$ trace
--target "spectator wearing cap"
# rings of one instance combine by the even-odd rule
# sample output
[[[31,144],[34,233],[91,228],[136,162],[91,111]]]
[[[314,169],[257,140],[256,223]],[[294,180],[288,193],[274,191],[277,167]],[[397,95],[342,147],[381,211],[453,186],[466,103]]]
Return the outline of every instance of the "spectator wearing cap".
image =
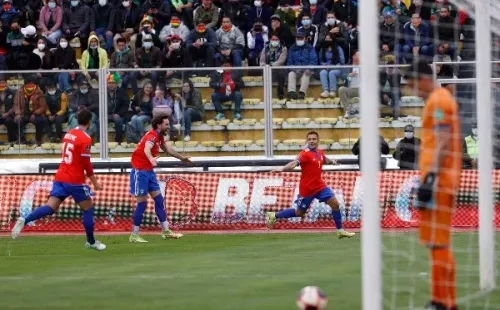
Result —
[[[166,81],[167,80],[172,78],[183,79],[183,76],[186,76],[190,74],[190,72],[184,71],[176,71],[175,68],[189,68],[193,66],[191,56],[188,49],[184,46],[181,38],[177,35],[172,35],[167,42],[167,46],[164,51],[165,56],[162,63],[162,68],[169,68],[165,74]]]
[[[106,51],[100,47],[100,43],[98,38],[95,34],[91,34],[88,39],[88,47],[82,54],[80,65],[80,68],[87,79],[91,80],[91,75],[96,77],[97,73],[95,72],[89,73],[88,69],[93,70],[107,68],[108,66],[108,56]]]
[[[242,67],[242,61],[243,49],[245,46],[245,38],[242,32],[236,27],[232,23],[230,17],[222,17],[222,23],[221,28],[216,31],[215,34],[217,51],[216,56],[217,61],[216,66],[219,67],[220,65],[220,59],[223,57],[230,57],[232,61],[233,67]]]
[[[108,116],[108,123],[114,123],[115,137],[115,142],[120,143],[122,142],[124,130],[125,118],[128,111],[129,105],[129,100],[125,91],[123,88],[118,87],[120,83],[120,75],[117,73],[112,73],[107,75],[107,84],[108,92],[107,96]]]
[[[41,8],[39,19],[39,24],[38,24],[43,36],[47,38],[51,45],[56,45],[59,38],[62,34],[63,14],[63,9],[59,4],[59,0],[48,0],[45,5]]]
[[[288,48],[289,48],[294,44],[295,40],[293,35],[290,29],[290,26],[283,25],[281,21],[281,17],[277,14],[276,14],[271,17],[271,33],[276,33],[280,39],[281,42]],[[293,29],[295,29],[295,26],[293,26]]]
[[[140,13],[140,7],[131,0],[124,0],[119,7],[116,8],[115,13],[115,28],[114,45],[116,51],[118,49],[117,44],[118,38],[122,37],[126,39],[129,44],[132,51],[135,55],[135,51],[138,29],[139,31]]]
[[[400,30],[396,27],[395,18],[395,12],[391,10],[392,11],[387,11],[383,13],[384,21],[380,23],[379,43],[380,47],[381,56],[389,55],[394,53],[394,49],[396,45],[396,37],[398,37],[397,32]]]
[[[325,39],[322,46],[318,56],[319,60],[319,64],[323,66],[334,66],[345,65],[345,58],[343,50],[333,39],[331,34],[328,34]],[[337,87],[337,82],[340,77],[344,74],[342,69],[321,69],[320,74],[320,79],[322,86],[322,90],[321,97],[324,98],[332,97],[336,97]]]
[[[23,46],[31,49],[31,51],[37,47],[37,43],[40,36],[39,36],[35,27],[31,25],[26,26],[28,27],[22,28],[21,27],[21,32],[24,36],[24,39]]]
[[[114,34],[113,32],[115,24],[115,13],[114,15],[115,7],[106,0],[99,0],[97,4],[94,4],[91,8],[91,12],[90,31],[95,32],[98,37],[105,39],[106,44],[105,48],[109,55],[112,53],[113,47],[113,40]]]
[[[0,46],[4,46],[6,42],[7,37],[6,37],[10,30],[11,24],[13,20],[17,20],[19,16],[19,14],[17,10],[12,3],[12,0],[4,0],[2,4],[2,7],[0,11],[0,20],[1,24],[0,41]]]
[[[63,28],[65,35],[69,38],[78,38],[80,42],[83,51],[87,48],[87,43],[89,35],[90,24],[91,18],[91,9],[86,5],[82,4],[80,0],[70,0],[70,6],[64,9],[63,18]]]
[[[274,14],[271,18],[271,26],[272,30],[282,27],[284,28],[288,28],[290,36],[293,38],[293,33],[296,33],[296,23],[297,17],[296,19],[295,11],[291,8],[288,0],[280,0],[279,5]],[[275,27],[272,23],[274,19],[281,23]],[[290,45],[286,45],[289,47],[294,43],[292,38]],[[283,39],[281,39],[287,43],[290,43]]]
[[[10,124],[14,124],[15,113],[13,109],[15,93],[15,91],[9,88],[9,87],[4,76],[0,74],[0,124],[5,125]],[[7,126],[8,142],[13,143],[17,140],[16,130],[11,126]]]
[[[132,53],[124,38],[119,38],[117,41],[118,49],[111,55],[110,62],[110,68],[115,69],[113,68],[120,69],[130,69],[135,67],[135,57]],[[118,73],[121,79],[121,86],[125,91],[128,87],[130,74],[128,71],[119,71]]]
[[[171,0],[171,3],[174,11],[171,15],[177,14],[181,17],[183,21],[187,26],[187,27],[191,28],[194,26],[193,23],[194,10],[193,5],[194,7],[195,0]]]
[[[241,91],[241,88],[244,87],[244,83],[241,78],[241,72],[230,70],[231,64],[231,60],[225,56],[222,61],[222,65],[223,69],[213,72],[210,79],[210,87],[214,89],[214,92],[211,97],[214,106],[217,113],[214,120],[220,120],[225,119],[222,106],[222,102],[230,101],[234,102],[234,119],[240,120],[242,119],[241,110],[241,106],[243,99]]]
[[[131,119],[128,125],[131,130],[131,134],[127,134],[127,141],[133,143],[138,143],[140,139],[143,135],[145,131],[145,127],[144,124],[150,122],[152,117],[153,111],[153,99],[155,94],[153,86],[150,81],[146,81],[143,88],[137,93],[134,96],[131,100],[131,109],[134,114]]]
[[[159,33],[160,32],[155,29],[155,25],[153,21],[153,17],[149,16],[144,16],[144,17],[140,24],[139,28],[139,32],[137,36],[136,45],[136,49],[140,48],[142,45],[142,39],[144,35],[151,35],[153,42],[154,46],[155,46],[161,49],[163,48],[163,46],[159,38]]]
[[[296,100],[297,99],[303,100],[309,87],[310,77],[311,79],[312,71],[306,67],[318,65],[318,59],[317,54],[313,46],[306,41],[306,34],[302,31],[298,30],[296,36],[296,42],[290,49],[287,56],[287,66],[300,67],[296,69],[290,69],[288,76],[288,99]],[[297,78],[301,78],[300,89],[297,95],[296,88]]]
[[[184,24],[177,14],[174,13],[168,25],[164,26],[159,35],[159,39],[165,48],[167,45],[167,40],[171,37],[175,35],[179,36],[182,40],[182,42],[185,42],[190,32],[189,28]]]
[[[418,170],[418,163],[420,144],[420,139],[414,136],[414,127],[411,125],[406,125],[404,129],[404,136],[398,143],[395,151],[393,154],[394,159],[398,160],[398,165],[401,170]]]
[[[89,136],[94,136],[96,133],[99,125],[98,121],[99,109],[99,95],[97,90],[93,89],[86,78],[80,77],[78,80],[78,91],[71,95],[69,107],[68,126],[71,130],[79,125],[76,117],[77,112],[83,109],[89,110],[92,114],[92,119],[90,127],[86,131]]]
[[[353,56],[353,65],[355,66],[349,74],[348,74],[346,86],[339,87],[340,104],[343,109],[345,114],[344,117],[348,119],[358,117],[359,113],[357,104],[354,104],[350,101],[354,98],[359,96],[360,79],[359,56],[359,52],[355,52]]]
[[[255,0],[252,5],[248,11],[247,29],[251,30],[253,26],[256,21],[259,20],[265,25],[269,25],[271,16],[273,15],[272,8],[268,6],[266,2],[262,0]]]
[[[7,44],[8,48],[7,61],[7,66],[9,70],[36,70],[40,68],[40,61],[39,57],[32,53],[36,46],[38,37],[36,34],[36,30],[33,26],[29,26],[18,31],[19,30],[17,22],[13,22],[12,31],[7,36]]]
[[[45,98],[47,105],[46,117],[45,132],[49,138],[51,142],[59,143],[61,140],[63,135],[62,128],[63,123],[65,123],[67,119],[68,105],[68,98],[66,94],[58,89],[57,90],[56,84],[53,80],[49,80],[46,86],[47,90],[45,94]],[[55,133],[53,130],[53,124],[55,128]]]
[[[185,128],[184,135],[185,133],[184,141],[188,142],[191,138],[191,123],[194,122],[201,121],[205,116],[205,112],[200,91],[194,87],[193,82],[189,79],[184,79],[180,95],[181,103],[184,108],[183,115],[183,123]]]
[[[262,52],[260,58],[260,66],[269,65],[273,67],[286,65],[288,50],[286,46],[280,41],[280,37],[275,33],[271,34],[269,43],[265,47]],[[278,83],[277,92],[278,97],[281,101],[283,99],[285,94],[284,91],[286,72],[285,70],[272,70],[272,79]]]
[[[59,37],[59,42],[57,47],[54,52],[53,50],[54,67],[59,70],[64,71],[58,73],[58,77],[57,77],[59,89],[64,92],[68,94],[71,90],[70,80],[74,80],[76,75],[74,70],[79,68],[76,58],[76,52],[73,47],[69,46],[69,41],[65,36]]]
[[[159,33],[164,26],[169,23],[170,19],[170,5],[168,1],[158,0],[147,0],[141,3],[141,7],[140,16],[144,17],[145,16],[151,16],[155,23],[154,27],[158,33]]]
[[[427,23],[423,23],[420,14],[416,13],[412,15],[411,22],[406,24],[404,27],[404,44],[398,58],[400,63],[404,61],[410,63],[415,56],[417,57],[419,56],[428,57],[430,62],[433,55],[433,45],[431,42],[431,34],[430,29]]]
[[[186,45],[191,55],[193,62],[196,67],[213,67],[214,65],[215,50],[216,44],[216,39],[214,31],[210,28],[207,28],[204,22],[199,19],[195,28],[191,31],[186,40]]]
[[[244,33],[248,32],[250,30],[248,26],[249,14],[249,7],[243,3],[245,1],[239,0],[229,0],[222,3],[221,9],[220,16],[226,16],[230,17],[234,25]],[[196,15],[195,20],[196,22]]]
[[[158,71],[150,71],[146,69],[155,68],[160,68],[162,63],[162,59],[161,50],[153,44],[153,40],[151,35],[144,35],[142,41],[142,47],[137,50],[135,56],[135,68],[139,68],[144,69],[139,71],[132,71],[130,79],[131,86],[133,93],[138,93],[138,86],[137,82],[139,78],[149,77],[151,80],[154,87],[156,86],[160,72]]]
[[[324,23],[326,22],[327,16],[328,11],[326,7],[318,4],[318,0],[309,0],[310,4],[310,6],[308,7],[304,7],[300,13],[298,19],[299,21],[303,20],[303,15],[308,15],[312,25],[316,25],[318,27]],[[302,26],[304,26],[303,23]]]
[[[34,78],[30,76],[26,76],[24,80],[24,85],[18,89],[14,98],[13,110],[15,114],[14,120],[7,123],[7,127],[10,127],[15,130],[15,136],[20,138],[20,143],[25,143],[26,141],[24,134],[24,128],[26,124],[31,123],[35,125],[36,133],[35,133],[37,145],[41,145],[42,141],[45,122],[45,118],[47,106],[43,92],[37,84]]]
[[[219,19],[219,9],[213,5],[213,0],[202,0],[201,3],[203,3],[194,10],[194,21],[201,21],[205,24],[206,28],[213,29],[215,32]]]
[[[259,66],[260,56],[265,46],[269,41],[268,30],[267,26],[263,25],[262,21],[257,20],[252,29],[252,30],[247,33],[248,51],[248,66]]]
[[[315,48],[318,41],[318,34],[319,36],[318,26],[314,24],[312,24],[312,21],[309,12],[305,12],[302,16],[301,21],[302,26],[299,27],[297,31],[305,34],[306,43],[307,42]]]
[[[479,151],[478,138],[477,122],[473,121],[471,124],[471,133],[465,137],[463,145],[463,160],[465,165],[472,168],[477,169],[478,155]]]

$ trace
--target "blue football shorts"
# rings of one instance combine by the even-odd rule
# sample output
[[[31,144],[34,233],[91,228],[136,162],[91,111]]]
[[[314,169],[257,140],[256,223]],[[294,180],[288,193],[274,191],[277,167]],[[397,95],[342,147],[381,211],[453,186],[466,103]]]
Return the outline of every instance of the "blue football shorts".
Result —
[[[330,198],[334,197],[334,194],[331,188],[327,187],[325,187],[325,188],[316,194],[312,196],[307,197],[303,197],[299,195],[295,201],[295,203],[298,209],[305,211],[308,209],[314,200],[314,199],[318,199],[320,203],[321,202],[325,202],[329,200]]]
[[[146,195],[150,192],[158,191],[160,190],[160,186],[157,179],[156,175],[154,171],[132,169],[130,173],[130,194],[137,197]]]
[[[50,196],[63,200],[70,196],[71,196],[77,204],[83,201],[90,200],[94,194],[91,190],[87,184],[74,184],[59,182],[54,181],[52,189],[50,193]]]

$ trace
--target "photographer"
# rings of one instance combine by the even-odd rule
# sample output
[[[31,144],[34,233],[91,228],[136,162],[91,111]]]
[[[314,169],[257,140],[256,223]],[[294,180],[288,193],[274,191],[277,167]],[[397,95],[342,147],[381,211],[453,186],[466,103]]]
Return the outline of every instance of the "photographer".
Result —
[[[268,27],[264,25],[261,20],[257,20],[254,25],[252,30],[247,33],[248,51],[248,62],[249,66],[259,66],[260,55],[263,50],[265,46],[269,41],[268,34]]]

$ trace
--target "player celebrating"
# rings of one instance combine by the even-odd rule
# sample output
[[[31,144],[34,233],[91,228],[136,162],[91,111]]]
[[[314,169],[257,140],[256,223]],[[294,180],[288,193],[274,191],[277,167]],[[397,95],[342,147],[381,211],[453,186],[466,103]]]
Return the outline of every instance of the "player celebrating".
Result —
[[[62,154],[62,161],[55,176],[52,189],[46,204],[36,209],[25,218],[20,217],[17,221],[12,231],[12,238],[17,238],[26,224],[31,222],[53,214],[57,211],[62,202],[69,196],[72,196],[76,204],[78,204],[83,211],[83,224],[87,238],[86,247],[100,251],[104,250],[106,246],[94,238],[94,214],[93,203],[91,197],[93,194],[88,185],[85,184],[85,172],[92,183],[95,190],[101,190],[102,188],[95,177],[90,159],[90,154],[92,142],[91,138],[85,132],[89,127],[93,116],[89,110],[85,109],[78,112],[77,117],[79,126],[66,133],[63,139]]]
[[[421,176],[421,184],[417,192],[417,203],[420,210],[420,242],[430,249],[432,274],[431,289],[432,298],[426,309],[432,310],[456,309],[455,266],[454,256],[450,248],[452,212],[460,182],[462,162],[462,150],[458,106],[449,90],[438,86],[434,83],[432,70],[428,62],[420,61],[411,66],[407,74],[408,84],[412,88],[417,86],[418,95],[426,100],[422,118],[422,128],[419,165]]]
[[[339,204],[332,191],[321,177],[323,164],[336,164],[336,161],[325,157],[324,152],[317,148],[319,143],[319,136],[317,132],[312,131],[307,134],[307,142],[308,146],[300,153],[297,159],[280,168],[272,171],[275,172],[287,172],[291,171],[299,165],[302,169],[299,190],[299,195],[295,203],[298,209],[290,208],[277,213],[273,212],[267,212],[267,219],[268,227],[272,228],[277,219],[283,219],[295,217],[302,217],[310,206],[314,199],[318,199],[321,202],[325,202],[332,210],[332,214],[337,230],[337,235],[339,239],[344,238],[350,238],[356,234],[345,231],[342,227],[342,216],[339,208]]]
[[[180,160],[185,164],[191,164],[189,157],[182,156],[165,143],[164,136],[169,129],[169,118],[166,114],[153,117],[152,124],[153,129],[144,135],[134,151],[131,158],[132,168],[130,175],[130,193],[136,197],[137,204],[133,217],[133,226],[129,241],[137,243],[144,243],[148,241],[139,236],[139,232],[145,210],[147,206],[147,197],[148,193],[154,199],[155,211],[163,230],[162,237],[165,239],[177,239],[182,237],[182,234],[176,233],[169,229],[166,212],[164,208],[164,198],[161,194],[160,187],[156,175],[152,168],[156,167],[160,148],[166,153]]]

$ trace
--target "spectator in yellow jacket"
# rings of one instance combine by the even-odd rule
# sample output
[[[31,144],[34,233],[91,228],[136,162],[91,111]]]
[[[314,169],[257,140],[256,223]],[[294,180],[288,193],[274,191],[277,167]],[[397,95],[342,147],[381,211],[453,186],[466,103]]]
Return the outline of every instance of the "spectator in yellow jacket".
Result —
[[[93,75],[94,79],[97,75],[95,71],[91,74],[86,70],[108,68],[108,56],[106,50],[100,47],[98,38],[95,33],[91,33],[88,40],[88,47],[83,53],[81,58],[80,69],[89,81]]]

